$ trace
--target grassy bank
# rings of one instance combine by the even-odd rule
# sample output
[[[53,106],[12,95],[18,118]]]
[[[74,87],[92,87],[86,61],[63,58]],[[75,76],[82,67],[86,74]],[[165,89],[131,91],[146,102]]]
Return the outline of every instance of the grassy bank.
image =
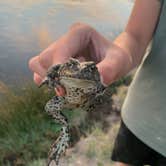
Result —
[[[29,84],[16,95],[14,92],[4,85],[5,84],[0,83],[0,94],[3,94],[3,99],[0,105],[0,165],[5,166],[44,166],[43,161],[47,156],[51,143],[55,140],[60,129],[60,125],[56,124],[44,111],[44,106],[46,102],[50,99],[53,94],[48,93],[47,89],[42,88],[40,89],[33,84]],[[87,132],[88,131],[94,131],[92,125],[94,124],[90,122],[100,120],[96,123],[100,123],[102,116],[98,111],[98,118],[95,113],[89,115],[85,117],[85,113],[77,110],[73,111],[65,111],[64,113],[68,118],[71,126],[76,126],[76,128],[73,128],[73,133],[75,134],[72,141],[75,142],[77,141],[73,139],[79,139],[81,134],[79,135],[80,130]],[[129,84],[131,78],[127,78],[119,81],[112,85],[110,89],[112,93],[116,93],[116,87],[117,87],[123,84]],[[89,148],[85,154],[89,157],[93,157],[99,150],[94,148],[94,143],[90,143]],[[100,133],[101,137],[99,138],[105,138]],[[88,118],[85,121],[84,118]],[[99,131],[96,128],[95,131]],[[92,129],[88,129],[92,127]],[[108,149],[105,150],[108,151]]]
[[[29,85],[23,89],[19,95],[15,95],[13,92],[3,85],[3,94],[5,94],[3,98],[3,102],[1,102],[0,109],[0,165],[25,165],[30,160],[41,158],[45,158],[49,149],[51,143],[57,136],[57,131],[59,131],[60,127],[59,125],[54,123],[54,122],[44,111],[44,106],[46,102],[50,99],[52,95],[48,93],[48,91],[44,89],[39,89],[35,86]],[[76,116],[75,112],[66,111],[65,113],[70,120],[72,116]],[[2,83],[1,86],[2,89]]]

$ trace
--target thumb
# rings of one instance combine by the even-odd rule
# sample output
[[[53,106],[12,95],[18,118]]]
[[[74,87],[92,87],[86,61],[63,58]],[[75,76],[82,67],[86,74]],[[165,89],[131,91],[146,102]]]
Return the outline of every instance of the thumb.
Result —
[[[99,71],[101,81],[104,86],[108,86],[109,85],[114,81],[112,75],[113,77],[111,66],[108,61],[105,60],[101,61],[101,62],[97,64],[98,71]]]

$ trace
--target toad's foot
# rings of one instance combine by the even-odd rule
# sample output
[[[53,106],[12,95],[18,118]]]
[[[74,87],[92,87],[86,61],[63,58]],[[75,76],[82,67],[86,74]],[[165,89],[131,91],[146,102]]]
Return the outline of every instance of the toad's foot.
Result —
[[[70,138],[69,133],[69,128],[67,126],[63,126],[65,127],[62,127],[60,135],[56,141],[54,142],[50,150],[48,160],[48,164],[46,165],[51,166],[52,166],[56,164],[56,166],[59,166],[59,160],[62,154],[64,154],[66,150],[69,146],[69,142]]]

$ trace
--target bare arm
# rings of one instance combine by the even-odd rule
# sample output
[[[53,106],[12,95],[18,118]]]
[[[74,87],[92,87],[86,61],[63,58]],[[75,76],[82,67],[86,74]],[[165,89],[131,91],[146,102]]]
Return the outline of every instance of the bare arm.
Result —
[[[125,29],[115,40],[109,50],[108,50],[104,60],[100,63],[98,65],[99,70],[103,77],[104,81],[104,83],[109,84],[115,80],[116,80],[127,73],[132,69],[138,65],[139,65],[145,52],[146,48],[148,44],[152,38],[158,19],[160,11],[161,4],[160,4],[159,0],[136,0],[135,4],[133,8],[132,12],[127,25]],[[106,69],[111,74],[107,75]]]

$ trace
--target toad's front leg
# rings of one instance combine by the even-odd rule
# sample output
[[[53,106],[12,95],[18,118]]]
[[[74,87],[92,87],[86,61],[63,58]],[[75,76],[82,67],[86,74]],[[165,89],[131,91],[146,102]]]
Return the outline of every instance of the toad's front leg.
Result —
[[[53,144],[50,150],[48,158],[48,164],[46,165],[50,166],[54,163],[58,166],[59,164],[59,160],[61,155],[65,152],[69,145],[70,136],[69,135],[69,128],[68,124],[67,119],[62,113],[61,111],[64,107],[65,103],[64,101],[64,97],[56,96],[55,96],[50,100],[48,101],[45,107],[46,112],[52,116],[54,120],[62,125],[60,136],[58,138]]]

